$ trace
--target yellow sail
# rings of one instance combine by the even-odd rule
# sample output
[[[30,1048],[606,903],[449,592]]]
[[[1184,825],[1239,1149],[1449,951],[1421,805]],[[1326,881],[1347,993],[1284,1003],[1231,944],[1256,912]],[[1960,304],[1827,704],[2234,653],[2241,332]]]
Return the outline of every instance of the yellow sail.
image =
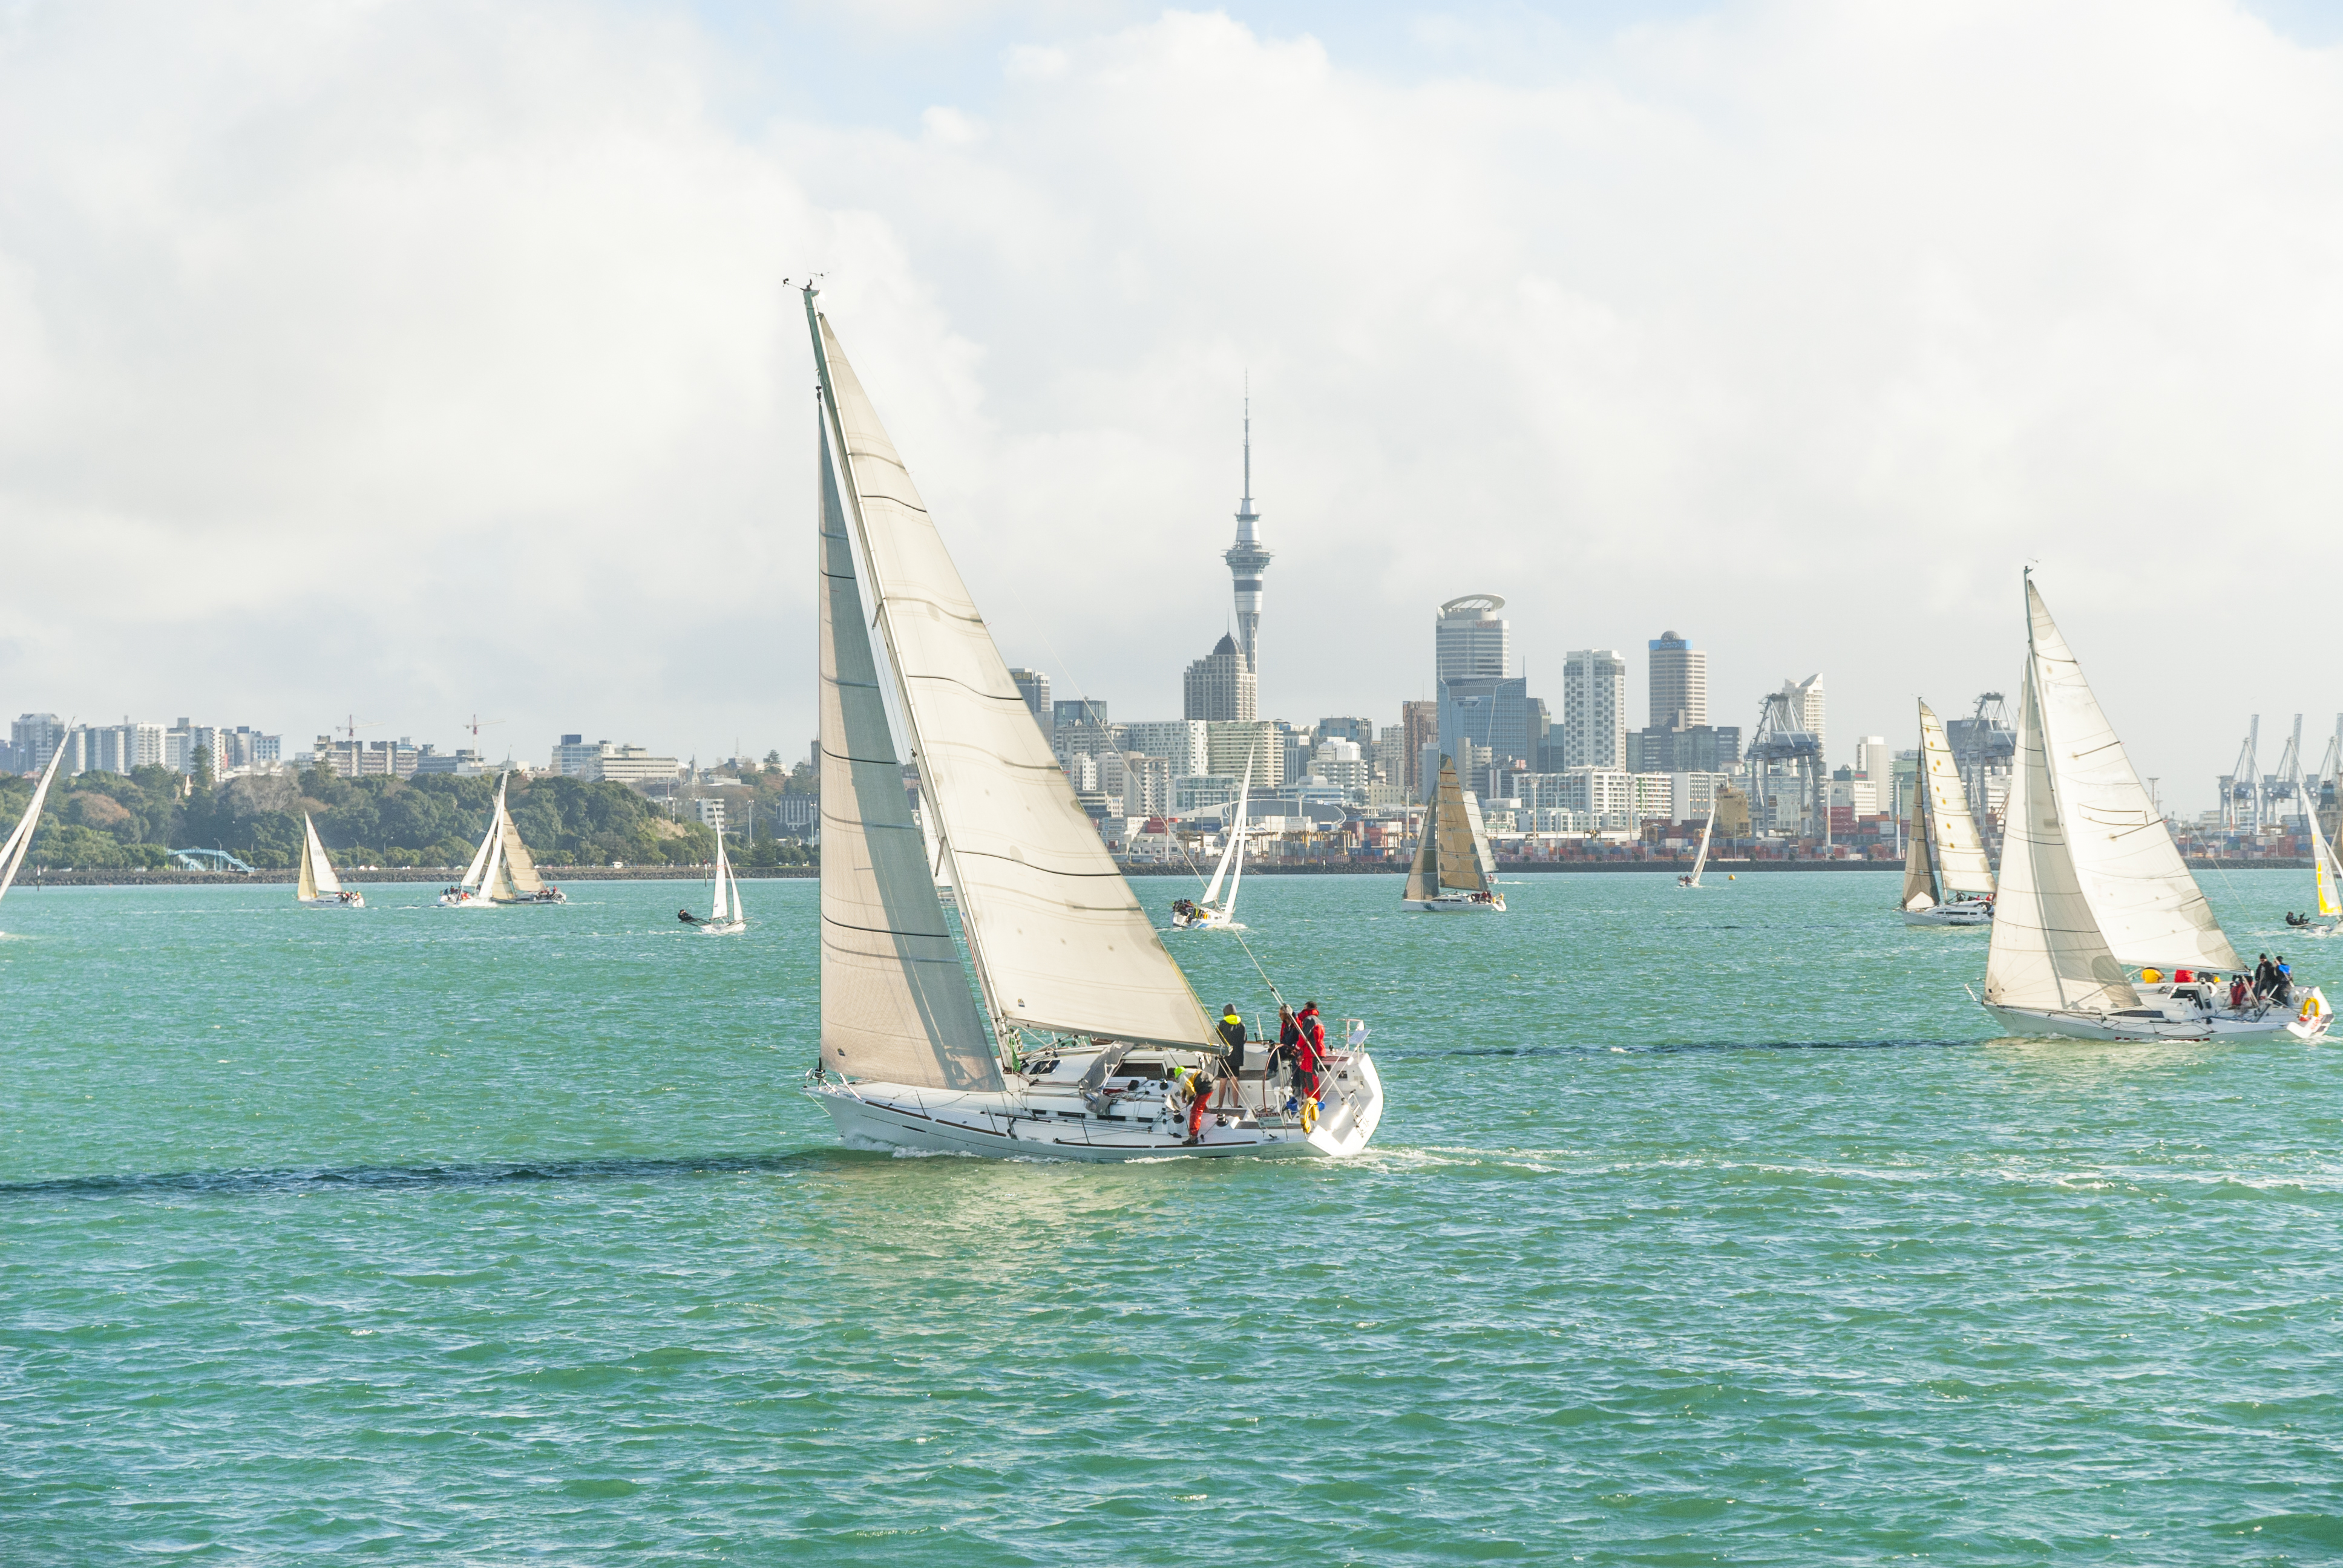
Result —
[[[2317,912],[2322,918],[2343,917],[2343,902],[2338,902],[2335,870],[2336,858],[2334,850],[2325,837],[2318,820],[2315,802],[2307,814],[2312,843]]]

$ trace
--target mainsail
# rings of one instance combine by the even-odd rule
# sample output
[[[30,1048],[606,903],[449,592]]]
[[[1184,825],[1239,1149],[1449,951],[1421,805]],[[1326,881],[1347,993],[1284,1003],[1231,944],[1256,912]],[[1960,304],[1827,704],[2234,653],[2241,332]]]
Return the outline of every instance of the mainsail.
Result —
[[[500,778],[488,828],[458,885],[476,890],[482,889],[492,849],[499,840],[501,821],[503,815],[504,779]]]
[[[809,290],[806,302],[846,506],[877,598],[876,615],[929,802],[935,812],[979,979],[996,1014],[1008,1024],[1145,1043],[1205,1047],[1214,1038],[1202,1009],[1089,819],[1027,708],[880,419]]]
[[[2306,813],[2313,850],[2316,909],[2316,915],[2324,918],[2343,917],[2343,901],[2338,901],[2337,857],[2333,847],[2325,836],[2318,820],[2317,805],[2314,799]]]
[[[0,896],[4,898],[25,858],[35,832],[45,799],[65,752],[61,743],[55,750],[19,822],[4,845],[0,845]]]
[[[1240,795],[1227,829],[1228,840],[1201,900],[1204,906],[1214,909],[1224,908],[1217,902],[1224,878],[1228,879],[1230,891],[1227,909],[1232,910],[1238,883],[1242,875],[1242,849],[1246,829],[1250,779],[1253,764],[1249,757],[1241,784]]]
[[[711,922],[725,922],[729,917],[729,909],[726,876],[726,856],[722,829],[717,829],[716,858],[714,868],[714,886],[710,914],[709,918]]]
[[[533,897],[542,892],[546,886],[509,811],[504,809],[500,793],[499,809],[501,823],[503,885],[498,890],[499,896],[509,898]]]
[[[2238,959],[2217,922],[2031,580],[2026,583],[2030,651],[2028,672],[2040,710],[2037,721],[2055,801],[2077,880],[2109,951],[2124,966],[2199,967],[2227,971],[2238,968]]]
[[[1690,884],[1697,888],[1701,879],[1709,850],[1715,817],[1715,804],[1713,797],[1711,809],[1705,821],[1697,851],[1694,866],[1690,876]]]
[[[2061,816],[2036,679],[2036,661],[2029,657],[2023,678],[2016,762],[2006,811],[2000,882],[1985,981],[1986,1002],[2035,1010],[2102,1011],[2138,1006],[2138,998],[2103,937],[2077,876]]]
[[[341,885],[322,845],[311,817],[304,812],[305,838],[297,886],[297,899],[312,901],[322,895],[333,895],[342,892]]]
[[[819,726],[820,838],[820,1058],[826,1067],[860,1076],[935,1089],[999,1089],[1001,1084],[993,1050],[929,872],[920,829],[914,825],[886,714],[828,439],[824,436],[820,446]]]
[[[1907,835],[1907,849],[1901,906],[1907,910],[1918,911],[1934,907],[1939,900],[1930,852],[1930,838],[1927,827],[1925,789],[1915,788]]]
[[[1420,900],[1434,899],[1443,890],[1480,892],[1487,889],[1473,821],[1467,815],[1467,804],[1452,759],[1443,754],[1438,777],[1428,795],[1425,821],[1403,898]]]
[[[1925,702],[1919,704],[1921,740],[1920,776],[1916,780],[1916,792],[1925,798],[1931,853],[1942,893],[1993,894],[1996,883],[1943,724]]]

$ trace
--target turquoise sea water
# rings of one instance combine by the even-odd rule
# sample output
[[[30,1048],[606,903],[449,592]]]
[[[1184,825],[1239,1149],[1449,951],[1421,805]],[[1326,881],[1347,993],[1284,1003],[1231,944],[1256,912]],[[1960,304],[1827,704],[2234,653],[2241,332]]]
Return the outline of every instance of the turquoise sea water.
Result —
[[[8,1021],[0,1145],[0,1562],[764,1562],[925,1564],[1259,1563],[2305,1563],[2343,1560],[2343,1049],[2282,1043],[2136,1047],[1999,1040],[1961,989],[1982,973],[1985,936],[1894,924],[1892,874],[1765,874],[1682,894],[1663,876],[1544,876],[1514,886],[1501,920],[1399,916],[1397,879],[1257,877],[1243,890],[1253,948],[1282,984],[1371,1020],[1391,1109],[1370,1156],[1344,1166],[1179,1161],[1107,1169],[849,1153],[794,1086],[815,1053],[813,885],[752,882],[747,937],[702,939],[672,919],[696,885],[578,884],[567,909],[441,912],[422,888],[377,887],[359,914],[297,910],[284,888],[15,890],[0,909],[0,996]],[[2241,947],[2287,946],[2305,979],[2343,981],[2317,942],[2278,940],[2300,872],[2217,876],[2207,890]],[[1208,1003],[1268,1000],[1229,938],[1174,937]]]

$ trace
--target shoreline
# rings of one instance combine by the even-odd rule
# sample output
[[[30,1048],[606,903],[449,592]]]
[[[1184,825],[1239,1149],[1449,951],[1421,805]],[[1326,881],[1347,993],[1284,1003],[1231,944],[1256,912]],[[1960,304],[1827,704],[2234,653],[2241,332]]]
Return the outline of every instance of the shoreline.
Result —
[[[95,869],[20,873],[12,891],[36,891],[43,887],[292,885],[297,879],[297,869],[264,869],[250,873],[176,870]],[[1901,862],[1846,860],[1726,859],[1711,858],[1707,875],[1798,872],[1902,874]],[[1641,874],[1674,877],[1689,867],[1689,860],[1498,862],[1501,875]],[[549,882],[643,881],[705,882],[707,867],[539,867]],[[1288,866],[1248,864],[1247,876],[1405,876],[1406,865],[1320,864]],[[346,870],[341,876],[347,885],[446,884],[461,872],[459,868]],[[2189,870],[2308,870],[2308,859],[2190,859]],[[753,868],[734,866],[734,873],[742,881],[811,879],[819,876],[818,867]],[[1194,878],[1189,868],[1151,865],[1121,867],[1126,878]]]

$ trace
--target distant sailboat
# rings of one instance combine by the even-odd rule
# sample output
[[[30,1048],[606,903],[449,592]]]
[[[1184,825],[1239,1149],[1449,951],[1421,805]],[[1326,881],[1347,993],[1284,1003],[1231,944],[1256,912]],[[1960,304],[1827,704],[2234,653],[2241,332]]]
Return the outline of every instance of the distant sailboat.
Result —
[[[2326,837],[2319,822],[2315,790],[2305,817],[2311,842],[2314,880],[2314,908],[2308,915],[2288,911],[2286,923],[2309,936],[2327,937],[2343,922],[2343,899],[2338,899],[2338,887],[2343,887],[2343,861],[2338,861],[2334,845]]]
[[[363,895],[355,889],[345,890],[332,867],[309,814],[304,811],[304,841],[297,887],[297,901],[307,907],[356,909],[364,907]]]
[[[504,906],[566,903],[566,895],[543,880],[506,807],[508,773],[500,776],[489,826],[461,881],[443,893],[437,901],[442,907],[476,909]]]
[[[2299,1012],[2286,1006],[2229,1008],[2219,980],[2240,964],[2030,578],[2025,585],[2029,632],[1997,901],[1982,1004],[2014,1032],[2111,1040],[2227,1039],[2287,1031],[2305,1040],[2324,1036],[2330,1021],[2322,994],[2309,990]]]
[[[1453,759],[1443,754],[1438,777],[1427,797],[1424,824],[1403,896],[1402,910],[1418,912],[1506,912],[1503,896],[1491,888],[1493,863],[1481,826],[1475,800],[1463,792]]]
[[[1198,1155],[1353,1156],[1378,1126],[1384,1101],[1362,1021],[1333,1037],[1312,1081],[1291,1081],[1253,1066],[1202,1099],[1196,1073],[1221,1059],[1216,1030],[1050,751],[893,444],[809,288],[805,299],[821,396],[818,498],[819,753],[821,774],[820,1060],[805,1087],[852,1146],[1101,1161]],[[891,681],[941,857],[950,862],[966,959],[946,916],[906,794],[882,690]],[[871,646],[874,628],[887,649],[883,676]]]
[[[1921,742],[1918,773],[1916,778],[1901,910],[1905,924],[1915,926],[1983,926],[1993,920],[1995,879],[1941,721],[1924,701],[1918,705]]]
[[[697,924],[703,935],[737,934],[746,930],[745,909],[739,897],[738,883],[731,871],[722,829],[718,828],[713,900],[709,917]]]
[[[1699,889],[1702,885],[1701,880],[1709,849],[1715,817],[1715,805],[1713,794],[1711,809],[1705,821],[1697,851],[1694,867],[1689,875],[1679,879],[1679,886],[1688,889]]]
[[[60,744],[54,752],[37,784],[25,811],[4,844],[0,844],[0,898],[4,898],[25,856],[37,828],[44,803],[65,749]]]
[[[1233,920],[1236,900],[1242,870],[1248,828],[1248,803],[1252,760],[1248,759],[1234,811],[1227,829],[1227,842],[1201,900],[1192,903],[1184,899],[1175,901],[1172,919],[1174,930],[1247,930]],[[1222,902],[1221,890],[1225,878],[1228,891],[1225,902]]]

